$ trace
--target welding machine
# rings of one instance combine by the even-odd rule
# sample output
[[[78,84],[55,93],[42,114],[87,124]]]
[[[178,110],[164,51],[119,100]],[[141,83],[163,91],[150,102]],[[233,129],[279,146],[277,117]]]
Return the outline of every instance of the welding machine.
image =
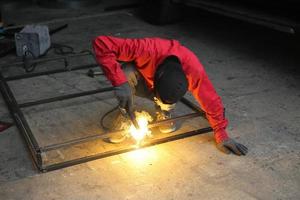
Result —
[[[50,38],[49,30],[47,26],[43,25],[26,25],[19,33],[15,33],[15,38],[16,52],[17,56],[23,57],[27,57],[37,58],[46,53],[48,49],[49,49],[51,45]]]

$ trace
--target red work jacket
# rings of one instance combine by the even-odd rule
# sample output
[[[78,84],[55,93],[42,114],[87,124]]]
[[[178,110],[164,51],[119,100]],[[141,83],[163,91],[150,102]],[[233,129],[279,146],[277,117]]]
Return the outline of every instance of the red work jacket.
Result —
[[[217,143],[228,138],[228,136],[225,130],[228,122],[224,115],[224,108],[221,99],[217,94],[202,65],[198,59],[192,51],[182,45],[177,41],[158,38],[128,39],[107,36],[100,36],[93,40],[93,46],[97,61],[99,63],[108,79],[110,80],[113,86],[119,86],[127,81],[126,77],[120,66],[119,61],[128,62],[134,62],[138,71],[139,71],[144,78],[149,89],[153,91],[154,74],[159,64],[168,56],[173,55],[178,57],[181,62],[184,71],[188,80],[188,89],[193,95],[205,112],[209,122],[214,131],[214,135]]]

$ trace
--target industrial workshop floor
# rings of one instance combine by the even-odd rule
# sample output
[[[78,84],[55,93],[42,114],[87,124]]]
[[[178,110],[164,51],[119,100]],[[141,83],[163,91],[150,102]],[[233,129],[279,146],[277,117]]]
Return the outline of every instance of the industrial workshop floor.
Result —
[[[211,134],[196,136],[86,163],[67,168],[46,173],[40,173],[33,167],[31,159],[21,136],[15,126],[0,133],[0,199],[38,200],[43,199],[70,199],[83,200],[99,199],[103,200],[118,199],[179,199],[238,199],[300,199],[300,76],[299,66],[300,62],[299,51],[293,37],[267,29],[233,20],[207,15],[191,15],[180,23],[160,27],[147,24],[129,11],[116,11],[109,13],[95,13],[87,16],[87,12],[80,12],[81,17],[63,10],[47,12],[43,9],[36,9],[34,18],[27,15],[31,10],[25,10],[10,18],[22,24],[45,21],[50,22],[51,16],[57,16],[51,25],[68,23],[70,27],[52,36],[52,42],[73,46],[78,51],[91,48],[91,39],[98,35],[113,35],[123,37],[164,37],[176,39],[191,49],[199,56],[225,105],[227,116],[230,122],[228,133],[249,148],[249,155],[241,157],[221,154],[216,148]],[[15,83],[11,86],[18,94],[19,99],[26,100],[49,97],[54,94],[59,94],[94,89],[98,84],[89,85],[84,70],[75,73],[61,74],[40,77],[39,81]],[[37,118],[32,125],[38,130],[49,129],[55,131],[64,125],[62,120],[76,119],[76,123],[80,122],[80,117],[94,119],[89,114],[91,110],[98,109],[99,114],[108,108],[97,106],[97,99],[86,102],[82,99],[55,104],[49,107],[49,113],[45,108],[31,110],[29,116]],[[0,101],[0,120],[12,121],[1,96]],[[0,63],[9,62],[16,59],[12,56],[1,58]],[[4,68],[3,72],[10,74],[16,69]],[[33,87],[40,89],[38,93],[31,91]],[[70,111],[67,116],[63,109]],[[77,103],[80,111],[76,111]],[[190,126],[196,125],[190,122]],[[87,106],[85,110],[82,106]]]

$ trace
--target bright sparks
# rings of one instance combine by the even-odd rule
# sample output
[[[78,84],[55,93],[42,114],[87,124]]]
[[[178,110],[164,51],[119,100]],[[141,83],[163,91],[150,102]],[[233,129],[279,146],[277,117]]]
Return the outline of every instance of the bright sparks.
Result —
[[[148,128],[148,123],[152,121],[152,118],[149,113],[148,113],[144,111],[140,112],[135,112],[136,119],[139,126],[139,129],[136,129],[132,123],[129,129],[130,134],[136,141],[137,145],[139,145],[142,140],[147,136],[151,136],[151,132]]]
[[[148,148],[144,149],[137,149],[133,151],[127,153],[122,156],[129,162],[132,167],[140,169],[144,169],[144,170],[152,164],[156,163],[160,158],[157,148]]]

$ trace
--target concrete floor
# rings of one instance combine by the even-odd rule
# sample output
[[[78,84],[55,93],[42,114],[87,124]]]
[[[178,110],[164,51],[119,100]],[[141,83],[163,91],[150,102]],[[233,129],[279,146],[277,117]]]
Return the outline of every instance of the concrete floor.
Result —
[[[139,151],[111,157],[43,174],[37,172],[33,166],[25,145],[16,127],[11,128],[0,134],[0,199],[141,199],[300,199],[300,95],[299,48],[293,37],[267,29],[228,19],[207,15],[190,15],[182,23],[160,27],[149,25],[130,12],[124,11],[86,16],[86,12],[81,12],[84,17],[63,19],[51,9],[50,15],[57,17],[56,21],[69,23],[69,28],[53,36],[51,41],[73,46],[78,51],[91,47],[90,40],[97,35],[106,34],[124,37],[143,37],[154,36],[178,39],[183,44],[192,49],[200,58],[217,90],[224,102],[230,123],[228,133],[249,148],[249,154],[244,157],[222,154],[215,147],[211,134],[193,137],[174,142],[159,145]],[[90,86],[56,74],[51,82],[44,80],[49,86],[36,96],[56,91],[65,92],[69,87],[81,90],[90,88]],[[49,15],[45,18],[31,15],[22,15],[31,9],[25,10],[10,18],[21,24],[37,21],[49,21]],[[14,89],[19,90],[21,99],[32,98],[30,89],[24,85],[15,85]],[[10,121],[10,116],[1,97],[0,102],[0,119]],[[15,58],[11,56],[0,60],[6,62]],[[1,69],[6,73],[11,73],[11,69]],[[64,108],[73,105],[63,104]],[[59,84],[63,88],[57,88]]]

